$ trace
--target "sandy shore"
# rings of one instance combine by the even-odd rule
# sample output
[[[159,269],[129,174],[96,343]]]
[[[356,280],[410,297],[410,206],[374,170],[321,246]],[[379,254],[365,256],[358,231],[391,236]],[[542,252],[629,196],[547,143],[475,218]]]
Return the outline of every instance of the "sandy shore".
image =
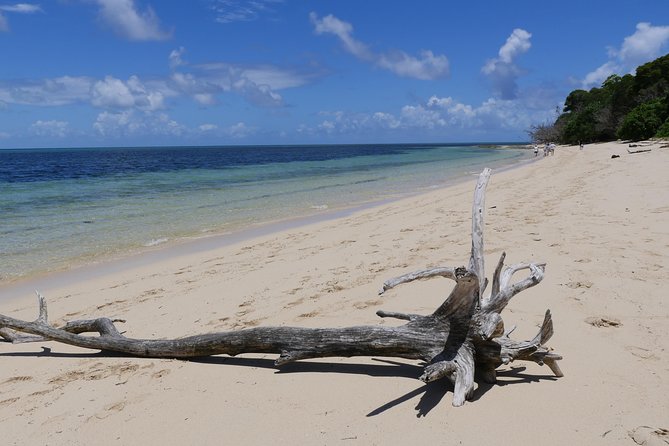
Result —
[[[317,444],[536,444],[635,444],[629,433],[638,427],[669,428],[669,354],[669,307],[666,294],[669,249],[669,149],[654,145],[650,153],[628,154],[626,145],[612,143],[556,149],[556,155],[508,172],[494,173],[487,193],[486,256],[489,274],[503,249],[507,251],[507,264],[539,259],[548,263],[544,282],[518,295],[503,314],[506,326],[519,325],[513,336],[529,340],[549,307],[554,315],[555,335],[549,344],[565,357],[561,365],[566,377],[555,379],[548,368],[531,363],[513,363],[500,369],[498,386],[479,385],[474,400],[459,408],[451,407],[451,390],[441,381],[425,386],[417,379],[422,370],[416,362],[378,358],[322,359],[293,364],[278,371],[273,365],[274,355],[221,356],[195,362],[108,357],[56,343],[0,344],[0,436],[5,444]],[[122,317],[127,337],[164,338],[262,325],[331,326],[392,323],[374,316],[378,309],[429,314],[443,301],[452,283],[438,279],[405,285],[379,297],[376,293],[383,280],[429,266],[460,266],[468,261],[470,245],[470,210],[475,177],[470,182],[354,213],[339,219],[265,235],[212,250],[177,256],[45,290],[53,323],[98,316]],[[31,320],[37,315],[34,295],[0,302],[0,314]],[[639,429],[636,440],[664,441],[647,429]]]

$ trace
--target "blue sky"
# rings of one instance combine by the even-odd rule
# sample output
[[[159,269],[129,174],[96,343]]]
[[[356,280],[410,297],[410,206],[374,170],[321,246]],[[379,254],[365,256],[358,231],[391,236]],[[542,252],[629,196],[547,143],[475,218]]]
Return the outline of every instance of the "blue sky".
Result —
[[[49,0],[21,3],[0,1],[0,148],[27,147],[423,142],[524,141],[530,124],[553,120],[566,95],[574,89],[598,86],[609,74],[634,72],[635,67],[669,52],[669,0],[562,0],[558,2],[479,0],[462,1],[324,0]]]

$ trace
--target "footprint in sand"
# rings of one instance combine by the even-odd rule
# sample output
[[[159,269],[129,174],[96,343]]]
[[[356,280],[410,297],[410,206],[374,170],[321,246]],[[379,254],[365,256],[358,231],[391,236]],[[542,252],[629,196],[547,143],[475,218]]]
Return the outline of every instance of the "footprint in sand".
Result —
[[[15,398],[11,398],[3,400],[0,401],[0,407],[6,406],[11,404],[19,400],[21,398],[17,397],[13,397]]]
[[[164,292],[164,288],[159,288],[157,289],[153,289],[144,291],[139,297],[138,300],[140,302],[145,302],[160,297],[160,293]]]
[[[151,377],[155,379],[160,378],[170,373],[170,370],[168,369],[162,369],[152,374]]]
[[[303,318],[309,318],[314,317],[320,314],[318,311],[310,311],[312,312],[300,314],[298,317]]]
[[[239,321],[234,323],[231,328],[233,330],[241,329],[258,326],[265,318],[259,318],[261,319],[257,319],[245,321]]]
[[[630,437],[636,444],[644,446],[665,446],[669,445],[669,430],[664,428],[655,428],[648,426],[639,426],[628,433]]]
[[[296,287],[298,288],[294,288],[286,292],[287,294],[294,295],[299,291],[303,289],[302,287]]]
[[[112,302],[108,302],[97,306],[96,308],[99,310],[114,305],[125,303],[128,300],[122,299],[121,300],[117,300]],[[76,313],[70,313],[66,315],[68,317],[75,316],[79,315]]]
[[[2,384],[6,384],[18,382],[23,382],[28,381],[33,379],[33,377],[31,376],[13,376],[15,377],[11,377],[6,380],[2,382]]]
[[[368,272],[373,273],[377,273],[385,271],[387,268],[379,263],[380,262],[375,262],[371,264],[369,270],[368,268]]]
[[[585,280],[586,281],[576,281],[570,282],[566,284],[567,287],[572,289],[583,288],[591,288],[593,285],[593,283],[589,281]]]
[[[87,421],[92,421],[94,418],[100,420],[107,418],[112,415],[116,412],[122,412],[126,405],[126,401],[118,401],[120,402],[113,403],[105,406],[103,411],[95,414],[95,415],[88,418]]]
[[[344,286],[340,285],[338,280],[334,280],[326,282],[325,287],[321,289],[322,292],[331,293],[344,290],[345,288]]]
[[[224,324],[223,323],[230,319],[230,317],[225,317],[221,318],[214,320],[211,321],[206,324],[208,326],[212,326],[212,325],[216,326],[220,326]]]
[[[634,346],[626,346],[625,349],[630,352],[634,356],[643,359],[657,360],[658,358],[651,350],[642,347]]]
[[[379,305],[383,303],[383,301],[378,299],[374,299],[376,300],[370,300],[363,302],[356,303],[352,306],[357,309],[361,310],[369,307]]]
[[[62,387],[72,382],[81,380],[92,381],[101,380],[112,376],[116,376],[121,379],[134,374],[140,369],[139,365],[128,362],[123,362],[116,364],[106,364],[101,362],[97,362],[85,369],[71,370],[55,377],[50,380],[49,383],[58,387]],[[142,368],[154,366],[151,364]]]
[[[304,298],[299,298],[299,299],[289,302],[286,304],[285,304],[283,308],[287,308],[285,309],[291,308],[300,304],[303,302],[304,302]]]

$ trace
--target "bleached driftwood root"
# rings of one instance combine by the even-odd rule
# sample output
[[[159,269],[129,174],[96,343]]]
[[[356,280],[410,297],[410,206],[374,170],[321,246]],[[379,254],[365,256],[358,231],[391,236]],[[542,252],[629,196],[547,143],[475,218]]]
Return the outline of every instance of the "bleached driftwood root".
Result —
[[[545,265],[537,263],[504,266],[505,253],[501,257],[494,272],[490,295],[483,294],[487,284],[484,268],[483,222],[485,205],[485,191],[490,175],[490,168],[481,173],[476,187],[472,212],[472,245],[469,266],[456,268],[441,267],[415,272],[385,282],[380,294],[392,288],[415,280],[442,277],[453,280],[455,285],[450,294],[437,310],[429,315],[408,314],[382,311],[376,313],[381,317],[390,317],[409,321],[400,327],[364,326],[340,328],[258,327],[236,331],[213,333],[168,340],[134,339],[126,337],[117,330],[114,323],[123,321],[104,318],[68,322],[64,327],[56,328],[48,323],[46,300],[39,294],[39,316],[33,323],[0,315],[0,336],[13,343],[50,340],[81,347],[142,357],[165,358],[190,358],[221,354],[236,355],[244,353],[277,353],[276,365],[280,365],[303,359],[339,356],[381,356],[423,360],[426,364],[420,380],[428,382],[447,377],[454,385],[453,406],[460,406],[473,395],[475,371],[487,382],[495,383],[497,367],[515,360],[525,360],[547,365],[557,377],[563,375],[556,361],[563,358],[544,346],[553,334],[551,314],[547,311],[538,334],[530,341],[516,341],[509,337],[512,330],[506,331],[500,314],[515,294],[538,284],[543,278]],[[516,282],[511,281],[515,272],[529,270],[527,277]],[[99,336],[83,336],[82,333],[98,333]]]

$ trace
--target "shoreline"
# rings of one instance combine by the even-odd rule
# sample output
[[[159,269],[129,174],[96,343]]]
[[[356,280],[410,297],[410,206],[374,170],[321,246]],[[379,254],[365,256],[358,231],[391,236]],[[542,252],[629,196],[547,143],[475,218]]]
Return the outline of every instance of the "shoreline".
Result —
[[[584,147],[557,147],[555,155],[520,168],[493,172],[486,194],[485,259],[488,278],[503,251],[508,265],[530,261],[547,262],[544,281],[514,298],[502,315],[507,329],[517,326],[513,339],[532,339],[547,309],[552,311],[555,334],[547,344],[565,358],[559,363],[566,376],[556,379],[546,367],[520,361],[498,367],[498,385],[478,382],[473,399],[458,409],[451,406],[452,390],[447,382],[419,382],[422,366],[416,361],[366,357],[309,359],[276,369],[273,355],[218,356],[190,361],[112,356],[56,343],[0,344],[0,427],[8,444],[86,444],[96,437],[102,444],[209,443],[218,437],[234,444],[337,444],[345,440],[362,444],[404,444],[446,438],[453,444],[489,444],[508,437],[521,444],[562,444],[629,445],[631,432],[648,434],[667,425],[669,310],[664,292],[669,255],[669,176],[669,149],[654,143],[650,152],[629,155],[624,144],[606,143]],[[134,339],[170,338],[263,326],[332,327],[401,323],[376,317],[376,310],[429,315],[448,297],[452,282],[440,278],[408,284],[377,294],[383,281],[419,269],[441,266],[457,267],[467,262],[470,253],[471,208],[475,177],[466,181],[329,220],[271,233],[210,250],[167,258],[86,281],[61,284],[46,294],[52,324],[103,316],[128,320],[118,328]],[[0,300],[0,314],[33,321],[38,307],[32,294],[20,299]]]
[[[43,292],[69,283],[95,279],[134,268],[147,266],[157,262],[186,255],[202,253],[253,239],[345,217],[355,213],[448,188],[467,182],[476,173],[464,172],[441,184],[415,191],[407,192],[400,195],[386,197],[345,207],[337,207],[319,212],[309,213],[291,218],[260,222],[246,227],[220,232],[214,231],[205,234],[180,237],[157,245],[138,247],[116,254],[95,256],[88,260],[74,261],[71,267],[38,272],[0,282],[0,302],[20,298],[38,291]],[[538,156],[525,159],[521,159],[512,164],[502,166],[493,170],[500,172],[522,168],[527,164],[538,161]],[[499,146],[499,150],[506,148],[519,149],[512,146]]]
[[[303,162],[289,163],[288,173],[282,176],[261,164],[257,166],[263,173],[259,181],[253,182],[254,168],[244,168],[229,176],[205,169],[198,174],[190,174],[188,169],[170,179],[161,174],[156,177],[130,176],[112,188],[107,198],[98,203],[86,199],[68,204],[67,194],[85,197],[105,185],[105,181],[85,181],[84,192],[78,192],[70,180],[53,186],[58,199],[53,206],[39,207],[37,211],[21,211],[2,228],[5,233],[6,262],[0,270],[0,284],[7,284],[110,259],[124,257],[203,237],[234,232],[253,226],[301,216],[307,217],[328,209],[342,209],[392,199],[427,190],[431,187],[448,185],[448,176],[466,176],[467,168],[485,164],[500,165],[517,162],[527,154],[519,149],[508,155],[483,155],[488,161],[479,161],[481,152],[475,151],[473,156],[456,155],[465,146],[449,145],[456,152],[435,146],[436,151],[410,150],[397,153],[396,164],[385,152],[391,150],[384,146],[375,153],[354,157],[348,173],[342,173],[342,157],[324,161],[324,170],[317,175],[299,176],[310,170],[308,158]],[[142,193],[147,181],[159,181],[161,193]],[[224,187],[227,182],[242,181],[237,193]],[[191,193],[178,192],[185,183],[196,181]],[[105,205],[105,200],[122,195],[128,198]],[[278,176],[279,184],[264,180],[263,175]],[[17,206],[24,198],[20,186],[16,191]],[[138,193],[127,193],[126,188],[136,188]],[[209,189],[212,183],[216,185],[214,194]],[[420,162],[423,157],[436,163]],[[31,221],[45,222],[32,226]]]

